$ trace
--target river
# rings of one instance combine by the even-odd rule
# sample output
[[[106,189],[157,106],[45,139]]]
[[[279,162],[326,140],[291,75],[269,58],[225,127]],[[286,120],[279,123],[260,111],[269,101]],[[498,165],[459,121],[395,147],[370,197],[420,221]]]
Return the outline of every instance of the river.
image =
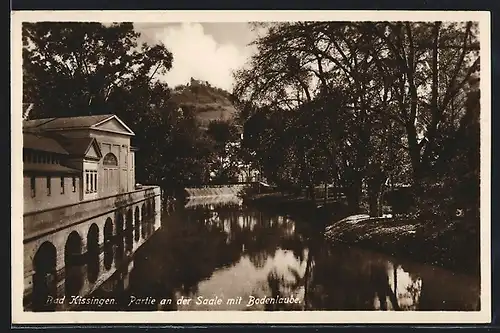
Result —
[[[480,281],[475,277],[450,271],[344,245],[327,243],[320,232],[309,229],[310,221],[295,221],[288,217],[260,211],[241,205],[235,196],[191,200],[184,207],[162,212],[162,225],[145,245],[138,250],[130,264],[99,288],[92,296],[116,298],[116,305],[91,309],[113,311],[192,310],[442,310],[479,311]]]

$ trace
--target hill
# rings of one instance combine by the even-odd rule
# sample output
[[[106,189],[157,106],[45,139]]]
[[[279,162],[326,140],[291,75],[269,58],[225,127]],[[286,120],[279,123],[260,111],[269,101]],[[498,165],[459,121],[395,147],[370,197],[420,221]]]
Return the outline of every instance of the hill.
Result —
[[[190,83],[186,85],[182,85],[175,87],[172,93],[172,100],[181,107],[188,107],[194,109],[196,115],[202,127],[206,127],[211,120],[230,120],[235,118],[236,110],[230,100],[230,93],[222,89],[216,87],[212,87],[208,82],[191,79]]]

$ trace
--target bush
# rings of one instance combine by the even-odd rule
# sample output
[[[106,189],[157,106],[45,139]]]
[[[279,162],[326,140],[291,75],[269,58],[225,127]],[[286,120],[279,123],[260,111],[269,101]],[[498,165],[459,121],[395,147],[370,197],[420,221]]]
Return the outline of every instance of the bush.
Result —
[[[385,200],[388,205],[392,207],[392,214],[399,215],[406,214],[412,211],[415,203],[413,198],[412,187],[402,187],[400,188],[396,188],[391,191],[386,192],[385,196]]]

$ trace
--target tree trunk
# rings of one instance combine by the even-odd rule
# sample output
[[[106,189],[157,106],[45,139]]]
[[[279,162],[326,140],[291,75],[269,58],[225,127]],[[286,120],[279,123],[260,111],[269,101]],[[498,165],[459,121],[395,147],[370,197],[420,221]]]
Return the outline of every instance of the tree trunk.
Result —
[[[359,209],[360,205],[361,197],[361,178],[359,174],[356,174],[354,178],[355,178],[350,188],[346,189],[349,211],[352,213],[357,213]]]
[[[372,217],[378,217],[381,215],[379,209],[377,197],[378,197],[377,193],[370,193],[369,198],[369,215]]]
[[[324,203],[326,206],[328,199],[328,185],[326,181],[325,180],[324,189]]]
[[[369,211],[369,215],[373,217],[378,217],[382,216],[383,201],[383,197],[385,186],[385,182],[387,181],[387,177],[383,171],[378,167],[374,170],[372,170],[371,175],[368,179],[368,191]]]
[[[311,271],[311,267],[313,259],[313,252],[310,246],[310,251],[309,251],[306,265],[306,269],[304,275],[304,301],[303,299],[304,305],[304,310],[308,309],[308,298],[310,275]]]
[[[383,199],[385,192],[385,187],[386,189],[385,182],[383,182],[380,187],[379,194],[378,192],[377,201],[379,217],[383,215],[383,205],[384,201]]]
[[[397,287],[398,283],[397,278],[397,265],[394,264],[393,268],[393,272],[394,288],[394,293],[396,297],[397,300],[398,294]]]
[[[313,201],[317,200],[316,199],[315,193],[315,189],[314,184],[311,184],[311,182],[308,186],[309,198]]]

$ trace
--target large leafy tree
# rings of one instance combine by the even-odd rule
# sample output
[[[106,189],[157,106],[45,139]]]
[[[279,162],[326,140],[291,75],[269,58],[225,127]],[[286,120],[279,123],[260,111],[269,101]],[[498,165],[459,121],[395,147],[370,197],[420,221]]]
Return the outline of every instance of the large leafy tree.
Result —
[[[154,79],[155,75],[170,70],[172,63],[172,54],[162,45],[138,44],[139,34],[133,30],[133,23],[123,23],[107,26],[97,23],[67,23],[41,22],[41,23],[23,23],[23,34],[24,102],[37,104],[30,116],[38,118],[45,115],[61,116],[82,115],[98,112],[109,103],[113,93],[120,89],[131,89],[135,84],[143,85]]]
[[[385,78],[393,97],[390,105],[386,110],[406,131],[406,142],[412,165],[413,179],[416,183],[428,173],[434,171],[433,167],[438,160],[447,158],[449,149],[453,150],[454,146],[445,144],[445,138],[463,130],[461,119],[468,117],[466,105],[467,95],[471,88],[468,83],[474,75],[479,73],[480,60],[477,23],[471,22],[445,23],[441,22],[386,22],[377,24],[369,23],[360,27],[370,35],[371,43],[380,47],[367,49],[377,65],[379,75]]]
[[[380,196],[388,184],[398,182],[413,184],[417,196],[422,196],[427,183],[442,183],[441,178],[447,175],[458,181],[457,166],[446,162],[462,156],[465,150],[458,142],[477,142],[477,138],[464,139],[466,135],[478,135],[472,128],[479,111],[478,107],[466,107],[474,88],[467,83],[478,73],[480,61],[477,24],[473,22],[289,22],[262,24],[268,30],[254,41],[257,50],[249,65],[236,74],[235,94],[238,98],[247,118],[253,118],[249,109],[265,109],[278,114],[285,110],[294,118],[291,133],[297,159],[289,161],[303,170],[302,185],[313,185],[320,181],[334,178],[345,187],[349,201],[354,210],[360,203],[362,184],[367,183],[373,214],[380,214]],[[266,157],[265,146],[254,153]],[[319,177],[321,166],[329,170]]]
[[[227,182],[237,180],[238,174],[241,168],[241,163],[239,141],[239,131],[235,124],[230,121],[220,120],[213,120],[209,122],[206,132],[207,138],[213,141],[214,155],[214,161],[212,164],[212,169],[213,175],[212,180],[219,182]]]

